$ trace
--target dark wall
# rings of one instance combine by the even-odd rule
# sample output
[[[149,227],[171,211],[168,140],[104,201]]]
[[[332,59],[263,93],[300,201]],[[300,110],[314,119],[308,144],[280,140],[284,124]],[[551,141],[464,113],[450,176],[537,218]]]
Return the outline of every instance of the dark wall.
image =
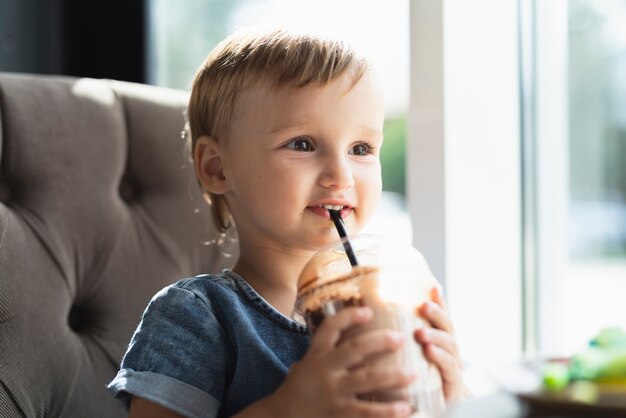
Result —
[[[139,82],[146,82],[146,19],[145,14],[146,8],[144,0],[0,0],[0,71],[71,75],[84,77],[107,78]]]

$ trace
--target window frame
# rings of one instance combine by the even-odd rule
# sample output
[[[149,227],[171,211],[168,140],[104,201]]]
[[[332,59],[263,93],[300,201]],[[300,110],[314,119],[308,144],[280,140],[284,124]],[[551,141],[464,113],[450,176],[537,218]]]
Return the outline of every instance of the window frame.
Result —
[[[435,274],[444,286],[459,345],[465,359],[471,362],[495,362],[519,358],[522,353],[522,317],[521,177],[520,114],[518,36],[518,5],[516,0],[479,0],[469,3],[445,1],[411,1],[410,11],[411,81],[407,149],[407,188],[408,206],[413,226],[413,243],[425,256]]]

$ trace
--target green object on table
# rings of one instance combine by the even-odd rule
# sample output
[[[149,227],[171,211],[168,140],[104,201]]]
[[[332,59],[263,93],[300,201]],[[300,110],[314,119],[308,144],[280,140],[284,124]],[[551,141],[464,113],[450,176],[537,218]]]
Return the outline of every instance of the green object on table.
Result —
[[[571,384],[568,390],[569,391],[568,395],[570,399],[574,401],[586,403],[591,404],[597,403],[600,397],[600,391],[597,384],[589,381],[576,381]]]
[[[608,327],[601,330],[596,337],[595,337],[589,342],[590,346],[605,347],[626,346],[626,331],[619,327]]]
[[[573,356],[570,360],[570,367],[569,369],[571,378],[577,380],[596,380],[610,378],[626,378],[626,333],[619,327],[603,329],[595,338],[590,341],[590,346],[584,351]]]
[[[599,392],[598,386],[593,383],[620,382],[626,382],[626,332],[620,328],[606,328],[590,341],[589,347],[583,351],[574,355],[569,359],[569,363],[561,361],[550,361],[545,364],[542,370],[542,380],[544,392],[558,392],[568,388],[569,395],[574,397],[581,401],[592,402]]]
[[[543,378],[543,388],[548,391],[555,392],[563,390],[568,386],[570,379],[568,367],[565,364],[557,362],[549,362],[544,365],[542,374]]]

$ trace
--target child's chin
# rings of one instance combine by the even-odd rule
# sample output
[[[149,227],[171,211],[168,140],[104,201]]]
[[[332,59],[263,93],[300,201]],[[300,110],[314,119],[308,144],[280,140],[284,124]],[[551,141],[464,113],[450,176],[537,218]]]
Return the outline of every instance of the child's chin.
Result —
[[[327,247],[340,240],[335,230],[322,230],[306,238],[304,236],[300,241],[300,246],[305,249],[311,251],[317,251]]]
[[[317,249],[322,249],[327,247],[331,245],[338,244],[340,243],[340,237],[337,231],[334,226],[333,226],[323,231],[320,235],[315,245]]]

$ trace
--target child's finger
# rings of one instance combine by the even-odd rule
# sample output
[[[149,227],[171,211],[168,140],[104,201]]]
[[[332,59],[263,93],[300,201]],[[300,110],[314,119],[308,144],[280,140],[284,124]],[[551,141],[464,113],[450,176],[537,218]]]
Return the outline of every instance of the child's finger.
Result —
[[[341,336],[342,331],[347,329],[354,325],[365,323],[371,319],[373,314],[371,309],[366,307],[361,307],[357,308],[347,308],[342,310],[334,316],[325,318],[322,324],[313,337],[309,351],[313,353],[318,352],[325,352],[333,349],[339,341]]]
[[[369,393],[380,390],[384,390],[404,387],[411,383],[416,377],[415,373],[408,370],[404,370],[398,367],[391,367],[387,364],[379,362],[371,365],[366,365],[350,372],[345,378],[345,384],[342,385],[345,391],[344,395],[349,397],[351,396]]]
[[[433,327],[447,332],[453,335],[453,326],[449,316],[447,312],[443,307],[438,304],[433,302],[427,301],[422,304],[419,308],[419,312]]]
[[[434,302],[441,306],[443,309],[447,311],[447,304],[441,290],[438,286],[435,286],[431,289],[430,294],[430,299]]]
[[[401,418],[410,416],[414,412],[412,406],[407,402],[391,402],[385,403],[381,402],[361,401],[356,401],[354,405],[352,405],[350,413],[340,415],[343,417],[357,417],[380,418]]]
[[[463,390],[462,378],[458,364],[458,360],[449,352],[434,344],[427,344],[423,346],[426,357],[437,366],[440,372],[447,401],[455,401],[461,399]]]
[[[333,366],[340,368],[351,368],[359,366],[367,359],[373,355],[385,352],[395,351],[405,343],[402,334],[391,330],[381,329],[364,332],[355,336],[350,336],[339,343],[336,350],[329,356],[329,360]]]
[[[454,338],[448,333],[437,329],[424,327],[415,331],[414,336],[417,342],[424,346],[430,344],[438,346],[452,355],[457,361],[457,367],[462,367],[462,360],[458,346]]]

